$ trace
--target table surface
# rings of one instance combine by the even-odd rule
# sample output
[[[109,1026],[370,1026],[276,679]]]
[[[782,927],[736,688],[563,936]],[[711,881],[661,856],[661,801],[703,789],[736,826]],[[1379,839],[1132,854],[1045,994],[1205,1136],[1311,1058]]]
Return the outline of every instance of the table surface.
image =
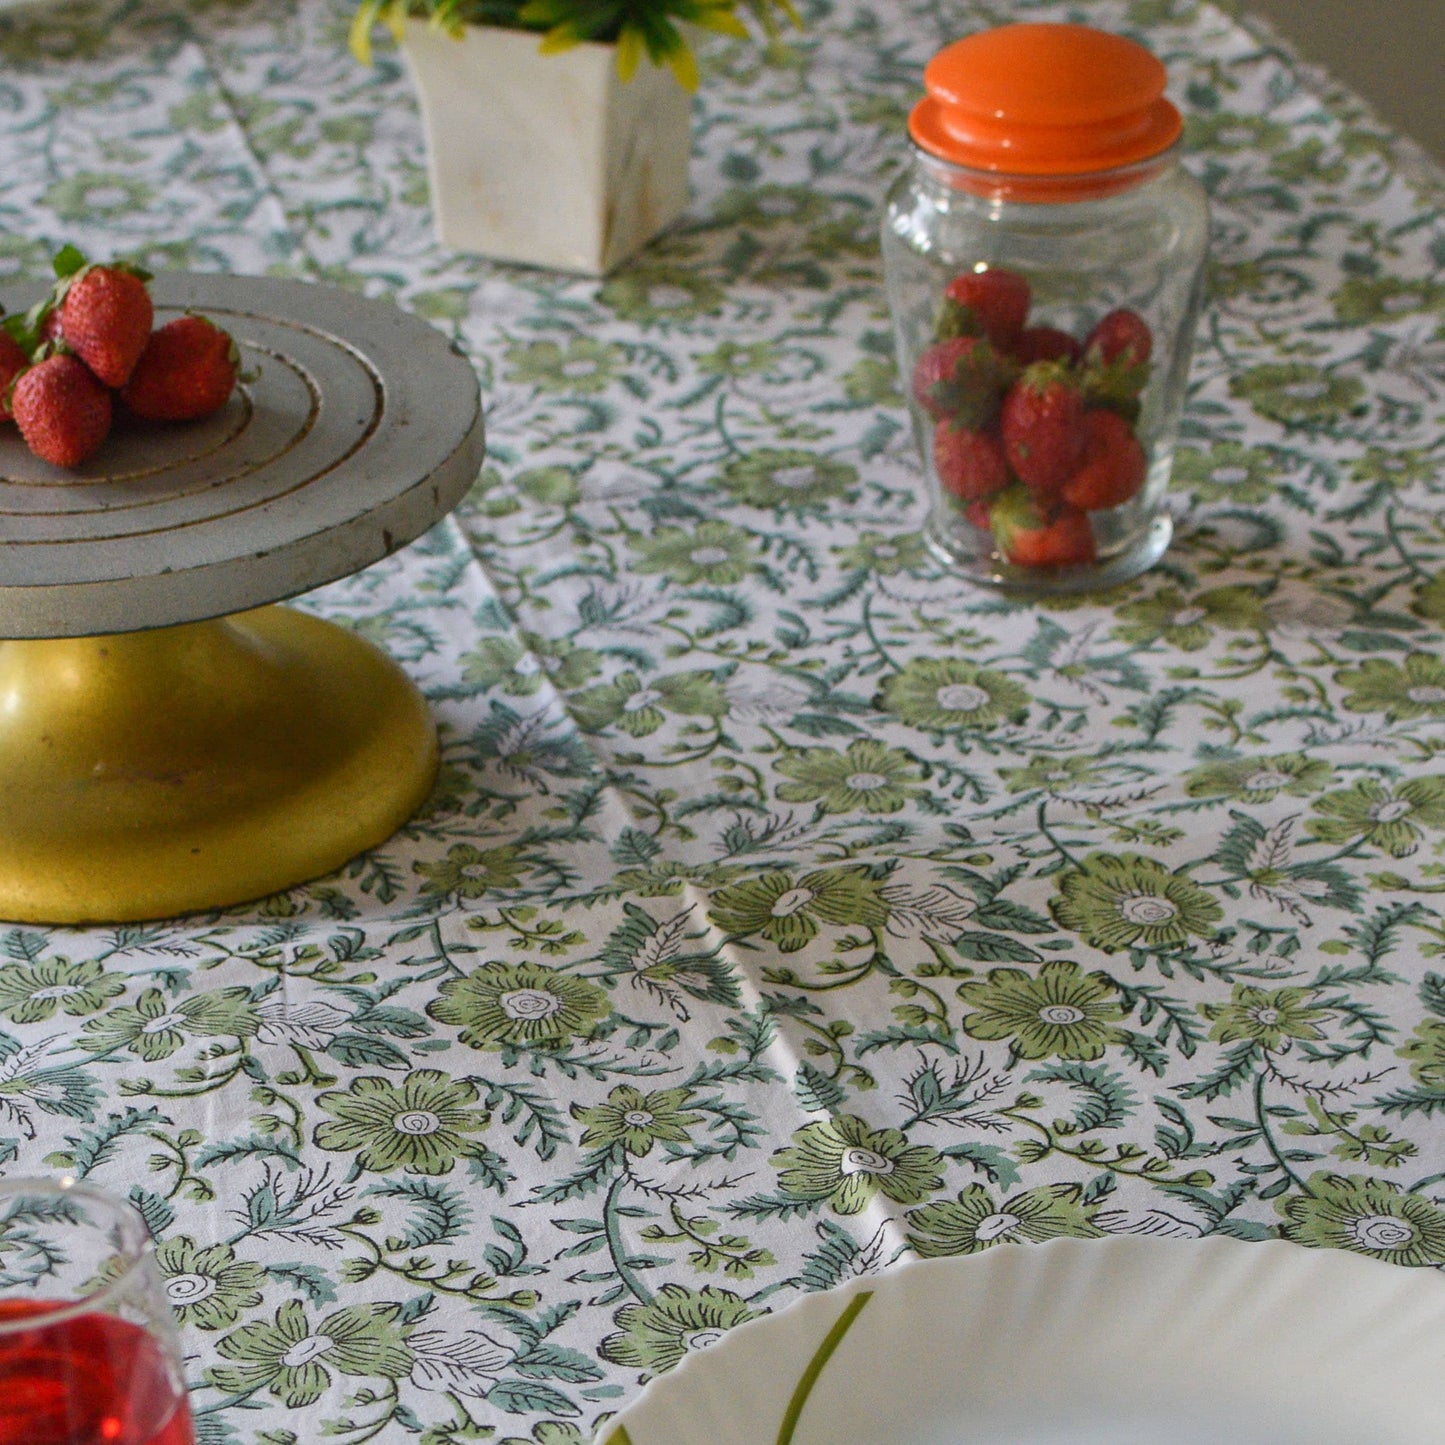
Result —
[[[1141,35],[1165,59],[1215,218],[1212,277],[1171,494],[1177,541],[1153,573],[1104,597],[1031,607],[951,582],[924,558],[918,464],[895,380],[874,235],[922,63],[945,41],[995,19],[1075,14],[1051,5],[836,0],[785,50],[708,43],[687,222],[605,285],[453,256],[432,241],[416,103],[391,48],[366,72],[344,53],[344,0],[90,1],[0,18],[0,275],[39,278],[61,240],[175,269],[292,275],[361,287],[430,319],[475,358],[488,402],[489,464],[458,512],[407,550],[302,602],[388,647],[434,701],[446,754],[438,791],[414,826],[335,877],[217,917],[109,930],[0,929],[0,1169],[78,1174],[135,1199],[159,1240],[204,1441],[474,1439],[571,1445],[714,1332],[898,1259],[1070,1235],[1273,1236],[1438,1270],[1445,1262],[1445,728],[1445,537],[1438,520],[1445,349],[1439,181],[1351,99],[1211,7],[1175,0],[1095,5],[1090,18]]]

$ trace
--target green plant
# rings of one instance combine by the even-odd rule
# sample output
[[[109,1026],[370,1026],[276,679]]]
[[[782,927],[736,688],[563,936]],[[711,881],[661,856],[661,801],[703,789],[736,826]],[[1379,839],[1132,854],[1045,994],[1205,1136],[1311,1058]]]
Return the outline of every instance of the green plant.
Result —
[[[791,0],[361,0],[350,28],[350,49],[363,64],[371,64],[371,35],[378,22],[387,26],[399,39],[407,15],[427,19],[431,25],[457,36],[469,23],[541,32],[543,52],[558,51],[585,41],[616,43],[619,74],[624,81],[630,79],[645,54],[654,65],[668,65],[683,86],[693,91],[699,82],[696,61],[681,24],[745,38],[749,33],[738,12],[747,12],[769,36],[777,32],[779,12],[795,25],[801,23]]]

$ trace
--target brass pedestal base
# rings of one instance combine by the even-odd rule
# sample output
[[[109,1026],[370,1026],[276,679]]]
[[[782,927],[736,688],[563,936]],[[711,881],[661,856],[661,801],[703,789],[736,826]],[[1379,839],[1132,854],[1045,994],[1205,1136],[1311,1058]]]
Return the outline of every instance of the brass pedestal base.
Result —
[[[0,642],[0,920],[56,924],[137,921],[213,909],[270,894],[329,872],[390,836],[424,801],[436,776],[437,742],[429,709],[417,689],[390,659],[354,634],[302,613],[274,606],[215,621],[93,638]]]

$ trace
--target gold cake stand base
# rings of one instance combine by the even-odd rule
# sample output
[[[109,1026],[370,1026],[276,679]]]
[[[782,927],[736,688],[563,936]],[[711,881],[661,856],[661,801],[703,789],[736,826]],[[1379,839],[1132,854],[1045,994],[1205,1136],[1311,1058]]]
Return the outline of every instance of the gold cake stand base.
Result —
[[[228,618],[101,637],[0,642],[0,920],[53,924],[106,923],[158,919],[240,903],[322,876],[386,839],[418,810],[433,785],[438,757],[434,724],[424,698],[396,664],[370,644],[337,626],[285,607],[269,606]]]

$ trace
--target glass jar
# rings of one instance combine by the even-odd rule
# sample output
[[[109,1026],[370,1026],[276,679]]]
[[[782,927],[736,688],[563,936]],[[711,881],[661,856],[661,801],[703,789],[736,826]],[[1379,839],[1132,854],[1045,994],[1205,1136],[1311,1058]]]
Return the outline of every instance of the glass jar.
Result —
[[[1163,94],[1166,76],[1161,62],[1133,41],[1075,24],[1016,24],[976,33],[942,50],[924,71],[927,94],[910,116],[913,163],[890,190],[882,230],[884,274],[903,380],[929,487],[928,544],[949,567],[992,586],[1035,592],[1075,592],[1118,582],[1148,569],[1166,550],[1172,530],[1164,502],[1202,292],[1209,215],[1203,188],[1179,163],[1180,115]]]

